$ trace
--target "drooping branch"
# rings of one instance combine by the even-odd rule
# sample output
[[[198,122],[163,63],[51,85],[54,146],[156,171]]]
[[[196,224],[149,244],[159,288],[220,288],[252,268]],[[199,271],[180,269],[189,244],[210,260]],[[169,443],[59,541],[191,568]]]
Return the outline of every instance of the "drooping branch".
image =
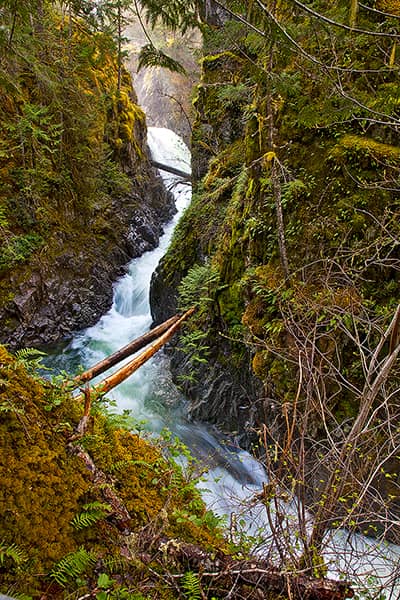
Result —
[[[298,0],[292,0],[294,4],[306,12],[307,12],[319,20],[327,23],[333,26],[338,27],[344,29],[353,33],[360,33],[358,34],[373,36],[389,38],[399,38],[399,33],[381,32],[377,31],[360,29],[355,27],[349,26],[343,23],[340,23],[321,14],[307,6]],[[265,9],[261,2],[257,0],[258,4]]]

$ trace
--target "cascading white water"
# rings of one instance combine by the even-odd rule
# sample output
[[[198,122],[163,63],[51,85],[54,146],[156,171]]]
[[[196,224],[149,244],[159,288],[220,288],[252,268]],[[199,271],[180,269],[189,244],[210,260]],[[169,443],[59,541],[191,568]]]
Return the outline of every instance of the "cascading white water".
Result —
[[[223,438],[204,425],[185,422],[182,409],[185,400],[170,380],[165,357],[156,356],[116,389],[107,395],[116,401],[118,411],[130,410],[137,421],[146,420],[148,430],[158,432],[166,425],[186,444],[193,453],[210,466],[209,471],[203,484],[203,496],[208,506],[218,515],[236,514],[240,528],[255,538],[254,547],[261,554],[271,550],[271,535],[264,506],[254,500],[266,479],[265,471],[260,464],[244,451],[228,446]],[[96,325],[77,334],[69,346],[51,360],[52,366],[72,372],[80,365],[87,368],[148,330],[151,323],[149,293],[151,275],[168,246],[175,224],[190,200],[190,187],[179,182],[177,176],[161,173],[166,185],[172,189],[176,199],[177,215],[165,228],[159,247],[132,261],[126,274],[115,285],[113,306]],[[360,587],[364,587],[367,577],[378,577],[393,570],[393,564],[398,563],[399,549],[389,544],[384,547],[361,535],[348,535],[342,530],[328,533],[325,555],[330,575],[335,577],[345,572],[350,580],[360,580]],[[148,141],[154,160],[185,170],[190,171],[190,153],[180,138],[171,131],[160,128],[149,128]],[[285,512],[284,525],[290,542],[296,549],[296,506],[281,504]],[[399,588],[390,589],[388,579],[384,597],[392,600],[399,599]]]

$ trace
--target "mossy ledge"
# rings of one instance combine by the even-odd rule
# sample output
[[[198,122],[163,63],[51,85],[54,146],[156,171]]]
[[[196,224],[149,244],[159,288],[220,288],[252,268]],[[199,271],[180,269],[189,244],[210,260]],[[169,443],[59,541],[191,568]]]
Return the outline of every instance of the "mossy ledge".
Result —
[[[0,345],[0,476],[2,482],[0,532],[0,590],[16,599],[31,600],[38,599],[67,600],[71,598],[95,598],[99,600],[171,600],[186,597],[195,589],[206,598],[264,598],[269,600],[347,598],[350,584],[303,574],[299,576],[272,567],[270,560],[249,556],[247,545],[237,541],[228,543],[222,536],[221,521],[206,509],[196,485],[199,480],[195,475],[199,467],[182,445],[166,433],[157,440],[136,429],[129,416],[112,414],[103,399],[93,397],[90,408],[69,395],[67,381],[49,383],[36,375],[40,359],[36,351],[24,349],[13,356]],[[186,456],[186,465],[184,470],[175,463],[172,456]]]

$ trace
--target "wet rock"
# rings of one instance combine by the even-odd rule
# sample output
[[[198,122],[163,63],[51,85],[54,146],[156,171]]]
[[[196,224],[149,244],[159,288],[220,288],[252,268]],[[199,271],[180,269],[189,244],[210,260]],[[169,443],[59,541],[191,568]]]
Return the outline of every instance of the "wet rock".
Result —
[[[12,351],[23,346],[32,346],[55,342],[71,337],[74,331],[93,325],[111,307],[113,295],[113,282],[124,273],[128,261],[157,246],[162,229],[162,224],[170,219],[175,211],[173,195],[168,192],[150,164],[145,162],[141,172],[140,185],[134,183],[132,191],[128,196],[114,199],[112,209],[107,216],[108,228],[98,234],[78,228],[73,232],[57,232],[48,241],[48,250],[35,256],[28,265],[11,273],[6,284],[13,292],[13,297],[0,311],[0,343],[7,344]]]

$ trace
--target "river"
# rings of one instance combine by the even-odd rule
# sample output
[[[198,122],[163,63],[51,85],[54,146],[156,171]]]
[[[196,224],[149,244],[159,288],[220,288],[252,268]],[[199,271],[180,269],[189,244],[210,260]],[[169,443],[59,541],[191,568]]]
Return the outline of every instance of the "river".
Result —
[[[205,502],[217,515],[236,515],[238,539],[246,535],[258,554],[276,555],[264,505],[257,503],[256,498],[266,480],[266,475],[262,465],[219,433],[203,424],[188,422],[185,418],[185,399],[172,382],[169,372],[167,359],[161,352],[143,366],[126,381],[107,395],[115,404],[115,412],[130,411],[136,422],[136,429],[145,429],[156,434],[166,427],[173,432],[208,469],[201,487]],[[161,173],[165,183],[175,194],[177,211],[172,221],[166,225],[158,247],[131,261],[127,273],[115,283],[113,306],[94,326],[76,334],[72,341],[47,361],[55,370],[62,370],[74,374],[80,367],[86,369],[123,346],[149,329],[151,322],[149,295],[151,275],[168,247],[176,223],[190,201],[191,189],[187,183],[181,183],[175,175]],[[355,582],[360,598],[379,598],[380,593],[389,600],[397,600],[400,596],[396,581],[390,576],[398,566],[399,549],[389,544],[380,544],[372,539],[338,530],[327,534],[325,556],[331,577],[343,576]],[[186,171],[190,171],[190,152],[180,138],[170,130],[159,128],[149,128],[148,143],[154,160]],[[282,506],[285,514],[283,528],[287,533],[288,544],[297,552],[296,507],[292,504]]]

